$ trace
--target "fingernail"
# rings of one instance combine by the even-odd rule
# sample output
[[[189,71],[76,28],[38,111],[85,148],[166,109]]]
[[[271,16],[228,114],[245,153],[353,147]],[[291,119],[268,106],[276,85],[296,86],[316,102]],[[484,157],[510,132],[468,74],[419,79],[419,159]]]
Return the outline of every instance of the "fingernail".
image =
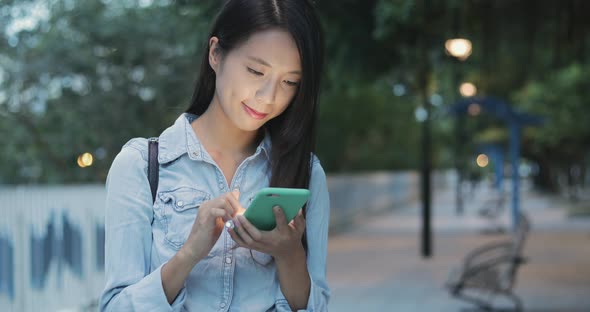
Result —
[[[231,220],[229,220],[225,223],[225,227],[229,229],[234,229],[236,225],[235,226],[235,221]]]
[[[273,209],[276,213],[279,213],[280,211],[280,207],[278,206],[274,206]]]
[[[234,227],[240,227],[241,225],[239,220],[237,219],[239,218],[235,218],[233,221]]]

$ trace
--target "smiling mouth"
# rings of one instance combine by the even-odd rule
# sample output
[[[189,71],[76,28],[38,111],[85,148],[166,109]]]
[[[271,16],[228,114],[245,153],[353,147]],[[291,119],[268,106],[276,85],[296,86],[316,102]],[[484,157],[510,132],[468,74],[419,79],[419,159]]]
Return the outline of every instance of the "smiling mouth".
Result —
[[[244,103],[242,102],[244,109],[250,116],[256,119],[263,119],[269,114],[263,113],[261,113],[253,109]]]

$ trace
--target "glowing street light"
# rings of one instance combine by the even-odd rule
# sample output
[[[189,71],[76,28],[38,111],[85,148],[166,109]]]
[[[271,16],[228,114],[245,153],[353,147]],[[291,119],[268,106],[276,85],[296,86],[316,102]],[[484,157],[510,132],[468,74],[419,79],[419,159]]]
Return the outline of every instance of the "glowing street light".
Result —
[[[461,38],[455,39],[450,39],[445,42],[445,47],[447,52],[451,55],[462,61],[466,60],[470,56],[472,52],[472,44],[470,40],[465,39]]]
[[[477,92],[477,89],[474,84],[469,82],[466,82],[461,84],[459,90],[462,96],[465,97],[470,97],[474,96]]]
[[[482,168],[486,167],[488,165],[489,161],[488,156],[484,154],[481,154],[477,156],[476,161],[477,165]]]
[[[78,157],[77,162],[79,166],[79,167],[83,168],[91,166],[93,162],[93,158],[92,154],[88,153],[84,153]]]

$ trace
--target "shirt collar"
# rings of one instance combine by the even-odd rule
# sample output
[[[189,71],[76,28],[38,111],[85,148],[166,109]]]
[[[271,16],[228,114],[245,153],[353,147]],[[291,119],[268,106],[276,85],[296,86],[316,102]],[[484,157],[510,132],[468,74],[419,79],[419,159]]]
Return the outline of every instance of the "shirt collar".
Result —
[[[160,164],[166,164],[175,160],[187,152],[190,159],[195,160],[203,160],[207,159],[212,160],[203,147],[193,130],[190,124],[199,116],[191,113],[182,113],[176,120],[173,125],[166,129],[159,137],[159,150],[158,159]],[[271,139],[269,131],[265,129],[265,134],[263,139],[256,150],[256,154],[263,152],[268,159],[270,159],[271,143]]]

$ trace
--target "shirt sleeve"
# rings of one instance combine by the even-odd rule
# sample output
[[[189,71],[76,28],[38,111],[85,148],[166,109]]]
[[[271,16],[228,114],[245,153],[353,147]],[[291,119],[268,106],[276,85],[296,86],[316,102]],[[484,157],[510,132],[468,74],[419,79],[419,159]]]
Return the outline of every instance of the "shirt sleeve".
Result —
[[[100,299],[100,311],[180,311],[185,300],[187,290],[183,287],[174,302],[170,305],[167,300],[162,286],[161,271],[163,264],[151,271],[152,222],[153,218],[152,199],[146,173],[147,163],[138,149],[126,145],[113,161],[107,177],[106,188],[105,234],[105,270],[106,284]]]
[[[310,183],[311,196],[306,209],[306,226],[307,244],[308,248],[307,253],[307,264],[311,282],[310,293],[306,309],[302,310],[298,310],[298,312],[327,311],[330,292],[326,277],[327,263],[327,250],[330,207],[328,187],[325,173],[318,159],[314,155],[313,159],[312,172]],[[281,297],[276,303],[276,310],[279,312],[291,311],[288,302],[281,293]]]

